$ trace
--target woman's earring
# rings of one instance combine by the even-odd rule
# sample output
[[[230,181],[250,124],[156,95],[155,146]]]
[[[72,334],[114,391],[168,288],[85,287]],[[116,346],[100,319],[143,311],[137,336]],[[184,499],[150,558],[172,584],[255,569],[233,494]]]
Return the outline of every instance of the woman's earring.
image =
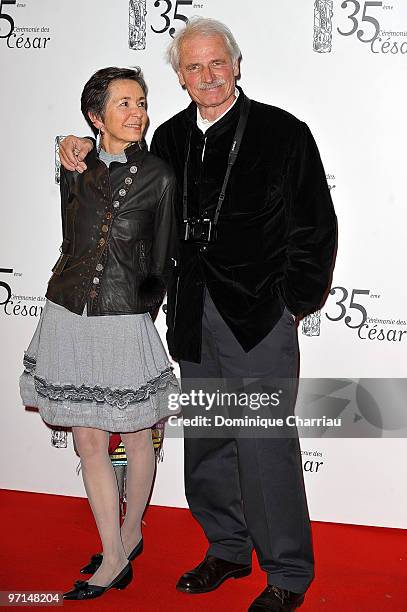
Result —
[[[102,139],[103,133],[102,133],[100,128],[99,127],[98,133],[96,137],[96,148],[99,155],[100,152],[102,143]]]

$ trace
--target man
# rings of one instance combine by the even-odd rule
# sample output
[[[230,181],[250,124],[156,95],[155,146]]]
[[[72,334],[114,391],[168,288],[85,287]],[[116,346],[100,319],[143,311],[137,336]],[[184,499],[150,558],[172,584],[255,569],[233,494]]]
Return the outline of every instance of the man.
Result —
[[[150,150],[172,165],[184,196],[179,206],[181,236],[176,280],[168,292],[168,341],[171,354],[180,362],[182,380],[250,377],[295,378],[298,373],[298,349],[295,319],[320,307],[329,284],[336,242],[336,220],[319,153],[308,127],[287,112],[248,99],[236,83],[240,69],[240,51],[229,28],[214,20],[195,18],[176,36],[169,49],[169,58],[182,87],[186,88],[192,100],[190,106],[156,129]],[[294,438],[229,438],[186,438],[185,443],[185,486],[189,507],[208,537],[209,547],[203,562],[180,578],[176,588],[188,594],[204,593],[218,588],[226,578],[249,575],[253,546],[269,585],[253,602],[248,610],[290,611],[300,606],[313,576],[313,553],[298,441]],[[82,140],[71,137],[62,142],[61,161],[71,169],[84,169],[83,159],[89,148]]]

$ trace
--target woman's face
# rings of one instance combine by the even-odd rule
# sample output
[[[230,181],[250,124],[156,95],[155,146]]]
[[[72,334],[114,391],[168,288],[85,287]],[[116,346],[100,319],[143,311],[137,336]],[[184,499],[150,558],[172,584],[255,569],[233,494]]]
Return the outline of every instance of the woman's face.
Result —
[[[124,79],[112,81],[108,89],[108,97],[103,120],[99,119],[90,113],[90,117],[96,127],[101,130],[102,136],[102,146],[107,152],[114,153],[120,153],[129,143],[141,140],[148,122],[148,118],[146,108],[146,100],[145,95],[141,87],[136,81]]]

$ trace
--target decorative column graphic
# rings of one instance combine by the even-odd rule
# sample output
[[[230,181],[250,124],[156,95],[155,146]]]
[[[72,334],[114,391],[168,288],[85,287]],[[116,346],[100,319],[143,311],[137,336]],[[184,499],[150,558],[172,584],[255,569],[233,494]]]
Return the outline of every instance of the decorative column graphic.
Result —
[[[321,311],[319,310],[305,317],[302,322],[302,331],[303,335],[310,336],[320,336],[321,315]]]
[[[332,27],[333,5],[333,0],[315,0],[314,11],[314,29],[313,50],[319,53],[330,53],[332,49]]]
[[[67,448],[67,431],[63,429],[53,429],[51,435],[51,445],[56,448]]]
[[[146,47],[146,16],[147,12],[146,5],[146,0],[129,0],[129,48],[133,50],[144,50]]]

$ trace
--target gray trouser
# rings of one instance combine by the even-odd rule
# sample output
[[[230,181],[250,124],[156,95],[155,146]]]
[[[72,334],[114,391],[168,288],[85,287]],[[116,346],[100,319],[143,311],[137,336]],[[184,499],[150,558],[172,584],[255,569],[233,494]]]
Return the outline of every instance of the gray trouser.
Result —
[[[298,593],[305,592],[313,578],[313,558],[311,534],[298,439],[294,437],[288,438],[185,438],[185,490],[191,511],[202,527],[209,541],[208,554],[236,563],[250,564],[252,551],[254,546],[261,568],[268,574],[268,583]],[[202,330],[202,355],[200,364],[184,361],[180,362],[183,388],[188,379],[255,377],[296,378],[298,369],[298,352],[297,329],[291,314],[286,310],[274,328],[254,349],[245,353],[220,315],[206,290]]]

